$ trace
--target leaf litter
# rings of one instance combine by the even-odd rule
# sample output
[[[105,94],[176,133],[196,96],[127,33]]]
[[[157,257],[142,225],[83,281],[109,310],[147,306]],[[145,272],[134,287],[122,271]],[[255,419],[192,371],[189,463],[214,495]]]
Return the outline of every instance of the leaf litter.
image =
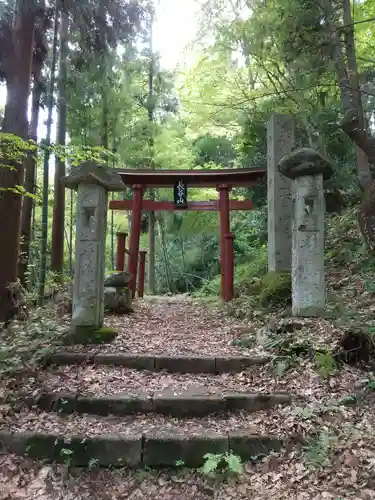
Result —
[[[181,298],[152,297],[138,303],[134,314],[126,316],[108,316],[106,323],[120,333],[118,337],[110,344],[96,348],[82,348],[83,351],[96,352],[105,352],[162,355],[212,355],[216,356],[233,355],[238,355],[239,351],[237,347],[232,346],[232,341],[244,326],[251,330],[251,322],[245,324],[229,316],[219,307],[210,306],[182,295]],[[248,354],[257,354],[263,350],[255,345],[252,349],[246,350]]]
[[[140,388],[152,391],[162,387],[179,389],[190,383],[206,389],[247,390],[254,392],[288,392],[297,396],[290,407],[279,407],[250,414],[242,412],[196,419],[174,419],[156,415],[151,417],[143,415],[122,418],[87,415],[61,415],[30,410],[16,410],[4,403],[0,410],[0,428],[15,431],[37,429],[70,435],[79,433],[88,436],[111,432],[118,435],[157,428],[193,432],[204,429],[221,432],[235,429],[277,435],[288,439],[284,451],[247,464],[244,475],[213,482],[193,471],[70,470],[68,475],[61,465],[51,466],[6,454],[0,456],[0,500],[24,498],[34,499],[144,499],[149,498],[176,499],[276,499],[375,499],[375,417],[373,392],[367,387],[374,373],[352,366],[345,366],[325,379],[319,375],[311,359],[298,358],[297,363],[280,375],[275,373],[275,366],[255,367],[237,374],[226,374],[218,376],[200,375],[157,374],[110,367],[61,367],[34,374],[34,379],[20,382],[22,390],[37,391],[41,389],[78,391],[82,393],[116,394]],[[244,334],[256,337],[257,329],[273,322],[280,322],[282,316],[279,312],[259,315],[255,311],[253,320],[240,321],[205,305],[185,298],[147,301],[139,304],[135,315],[123,318],[113,317],[110,321],[121,333],[112,345],[100,348],[100,352],[121,352],[163,354],[199,354],[230,355],[264,353],[264,348],[255,345],[246,350],[233,345],[233,340]],[[312,338],[316,344],[338,343],[341,327],[336,320],[305,320],[300,335]],[[366,293],[358,293],[361,303],[358,310],[364,314]],[[3,383],[3,393],[13,390],[11,378]],[[348,303],[354,298],[344,296],[343,302]]]

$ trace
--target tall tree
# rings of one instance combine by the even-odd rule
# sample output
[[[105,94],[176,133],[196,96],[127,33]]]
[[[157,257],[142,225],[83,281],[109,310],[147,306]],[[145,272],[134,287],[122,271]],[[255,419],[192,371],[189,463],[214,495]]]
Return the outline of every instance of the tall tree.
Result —
[[[41,12],[41,17],[37,20],[34,37],[34,50],[32,66],[33,87],[31,105],[31,119],[29,127],[29,138],[36,143],[41,103],[41,99],[44,91],[44,84],[42,76],[42,71],[48,49],[46,39],[46,32],[50,24],[50,17],[47,12]],[[21,229],[21,252],[19,264],[19,278],[24,287],[26,284],[26,275],[29,257],[29,253],[31,238],[32,214],[35,207],[35,201],[31,196],[26,196],[23,201]],[[36,178],[37,150],[33,150],[28,156],[26,160],[25,177],[25,190],[30,194],[35,195],[36,189]],[[41,6],[43,10],[45,6],[43,1]]]
[[[155,106],[154,87],[155,59],[153,49],[153,37],[154,7],[152,2],[150,2],[149,9],[150,20],[149,21],[149,60],[148,83],[147,111],[150,124],[150,150],[151,156],[150,160],[151,164],[151,168],[154,168],[153,154],[154,138],[154,132],[153,127]],[[156,217],[155,212],[151,211],[149,213],[148,236],[148,289],[150,294],[155,294],[155,255]],[[154,188],[150,188],[150,196],[151,200],[155,200],[155,192]]]
[[[65,164],[65,158],[57,156],[55,165],[54,188],[54,204],[52,228],[51,270],[55,272],[62,280],[64,265],[64,239],[65,217],[65,188],[61,181],[65,174],[66,169]],[[67,118],[67,75],[69,18],[67,13],[61,10],[60,29],[59,28],[60,38],[59,69],[58,84],[58,111],[57,134],[57,144],[61,146],[66,146]]]
[[[38,0],[17,0],[15,3],[11,26],[8,26],[9,35],[1,45],[0,52],[1,65],[5,76],[7,88],[7,97],[2,131],[27,139],[28,135],[27,107],[30,87],[32,59],[34,42],[35,19],[38,13],[39,4]],[[4,321],[10,318],[13,308],[12,298],[8,288],[9,283],[16,282],[18,267],[22,200],[21,196],[11,191],[16,186],[22,186],[24,181],[24,163],[13,164],[9,163],[9,168],[0,167],[0,186],[2,190],[0,197],[0,219],[2,223],[2,243],[0,247],[0,321]]]
[[[57,59],[58,30],[59,24],[59,14],[58,3],[56,0],[55,7],[54,29],[50,70],[50,77],[47,98],[47,131],[46,135],[43,168],[43,195],[42,218],[42,227],[40,247],[40,273],[39,278],[38,301],[39,305],[43,304],[44,298],[47,264],[48,221],[48,206],[49,184],[49,168],[50,152],[52,125],[52,116],[54,100],[55,79],[55,75]]]

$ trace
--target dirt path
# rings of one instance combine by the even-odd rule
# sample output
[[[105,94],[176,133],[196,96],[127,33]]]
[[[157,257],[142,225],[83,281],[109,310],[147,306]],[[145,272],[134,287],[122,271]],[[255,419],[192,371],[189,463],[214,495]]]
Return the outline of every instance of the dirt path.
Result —
[[[256,325],[229,317],[217,307],[181,296],[174,298],[159,297],[149,298],[142,302],[138,303],[134,314],[127,316],[114,316],[105,322],[119,331],[119,335],[114,342],[100,348],[100,352],[122,352],[158,354],[168,354],[227,355],[238,355],[239,349],[231,345],[231,341],[239,335],[244,329],[256,333]]]

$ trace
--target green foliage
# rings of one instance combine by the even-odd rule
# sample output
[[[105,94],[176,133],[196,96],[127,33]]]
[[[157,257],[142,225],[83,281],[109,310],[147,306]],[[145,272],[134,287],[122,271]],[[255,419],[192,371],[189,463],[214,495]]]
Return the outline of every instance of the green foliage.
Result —
[[[256,343],[256,339],[253,336],[249,335],[244,335],[232,341],[232,345],[239,347],[246,348],[250,348],[254,347]]]
[[[211,476],[218,472],[226,472],[234,475],[238,475],[243,473],[243,466],[242,461],[240,457],[231,453],[226,452],[225,454],[213,454],[209,453],[204,455],[205,463],[199,470],[203,475]]]
[[[6,329],[0,333],[0,375],[5,374],[13,374],[27,370],[34,370],[44,358],[62,344],[66,331],[66,326],[60,322],[56,316],[56,310],[52,308],[38,308],[31,310],[27,321],[15,321]]]
[[[72,463],[74,451],[68,448],[62,448],[60,451],[60,455],[64,463],[67,468],[70,468]]]
[[[235,271],[235,286],[236,294],[240,295],[248,292],[253,293],[255,292],[261,279],[267,271],[268,263],[267,248],[264,246],[257,250],[248,252],[249,260],[247,263],[240,264]],[[253,253],[252,259],[251,257],[251,253]]]
[[[260,289],[261,277],[267,272],[267,263],[268,259],[267,254],[267,248],[264,246],[255,250],[250,247],[247,253],[246,257],[248,261],[240,264],[235,267],[235,274],[234,278],[235,294],[237,296],[252,294],[259,295]],[[219,295],[220,291],[220,274],[211,279],[204,282],[198,293],[200,295]]]
[[[206,134],[199,137],[193,142],[193,146],[196,152],[196,164],[204,167],[207,164],[211,163],[216,166],[231,167],[233,166],[236,156],[236,152],[232,140],[225,136],[214,136],[210,134]]]
[[[37,147],[34,141],[30,140],[26,141],[16,135],[8,133],[0,132],[0,168],[4,168],[10,170],[16,170],[19,166],[23,164],[28,154],[34,153]],[[22,196],[27,196],[37,200],[35,195],[27,192],[23,186],[19,185],[13,185],[15,186],[4,187],[0,186],[0,191],[9,191]]]
[[[332,403],[327,405],[320,403],[313,402],[315,403],[310,403],[305,406],[301,407],[295,407],[291,412],[293,415],[301,417],[304,420],[309,420],[315,417],[317,417],[325,414],[329,414],[340,411],[338,404]]]
[[[73,167],[77,166],[81,163],[89,160],[98,163],[102,163],[112,165],[116,163],[119,159],[113,153],[100,146],[87,146],[70,144],[66,146],[62,146],[57,144],[49,146],[42,145],[42,149],[48,148],[59,160],[67,162]]]
[[[16,165],[22,164],[29,153],[35,152],[36,148],[35,142],[31,140],[26,141],[19,137],[13,134],[8,133],[0,132],[0,168],[16,169]]]
[[[317,370],[319,374],[322,378],[328,378],[336,371],[337,367],[335,360],[331,352],[315,352],[315,365]]]
[[[327,465],[329,461],[330,455],[333,450],[334,445],[336,441],[334,437],[324,428],[319,435],[314,439],[309,441],[303,448],[303,455],[307,463],[310,467],[320,469]]]
[[[195,47],[195,60],[186,68],[180,67],[179,73],[164,70],[157,55],[150,53],[149,39],[151,25],[148,9],[127,8],[115,19],[121,3],[116,1],[107,13],[104,33],[97,24],[97,17],[87,22],[87,12],[92,12],[93,3],[86,1],[72,12],[68,59],[68,124],[69,146],[51,145],[50,152],[67,162],[68,169],[87,159],[130,168],[192,169],[197,168],[267,167],[267,122],[273,112],[289,113],[295,120],[295,147],[310,145],[321,148],[340,166],[325,186],[349,190],[355,186],[355,153],[350,140],[339,129],[341,101],[334,80],[334,69],[328,53],[324,49],[327,33],[319,9],[313,1],[254,2],[250,10],[244,1],[230,3],[223,17],[222,1],[209,0],[210,23],[205,16],[199,30],[211,41],[200,51]],[[219,295],[220,280],[219,269],[218,213],[173,213],[158,215],[156,250],[156,272],[158,293],[199,291],[203,295]],[[250,189],[233,188],[233,197],[253,199],[258,211],[245,213],[231,212],[231,226],[235,236],[235,293],[237,297],[247,297],[248,303],[270,307],[289,303],[288,284],[272,278],[261,279],[267,271],[267,221],[265,211],[266,187],[265,183]],[[358,259],[358,244],[344,241],[330,238],[337,225],[345,225],[345,217],[328,222],[327,261],[339,265]],[[368,34],[363,25],[357,25],[356,33],[359,69],[364,80],[371,66],[363,60],[368,56]],[[218,198],[215,189],[189,189],[189,200]],[[32,246],[31,270],[33,285],[39,266],[39,246],[37,240]],[[26,144],[3,138],[0,143],[9,142],[9,157],[17,157],[17,151],[24,155]],[[145,192],[145,198],[171,199],[171,189],[158,189],[155,193]],[[373,12],[373,7],[366,2],[355,7],[357,19],[362,19],[365,11]],[[114,214],[114,230],[128,226],[123,213]],[[369,117],[375,108],[375,99],[363,96]],[[40,231],[40,206],[37,205],[34,237],[38,238]],[[107,147],[116,150],[116,155],[103,148],[103,131],[107,139]],[[153,88],[149,93],[150,62],[152,58]],[[107,239],[107,261],[111,262],[110,235]],[[142,236],[142,245],[147,248],[147,233]],[[21,187],[13,186],[16,193],[24,194]],[[357,223],[350,222],[352,232]],[[128,11],[135,17],[126,18]],[[39,151],[48,146],[40,144]],[[125,18],[123,26],[118,21]]]
[[[340,398],[339,403],[340,405],[345,406],[356,406],[358,403],[358,399],[356,395],[355,394],[351,394]]]
[[[291,273],[284,273],[268,272],[262,279],[260,285],[259,301],[262,306],[267,307],[279,305],[284,305],[291,302]]]
[[[274,351],[277,355],[276,362],[280,361],[280,360],[287,364],[287,369],[295,363],[298,357],[303,357],[305,356],[314,357],[315,350],[311,339],[305,337],[300,330],[290,332],[276,329],[268,332],[263,346],[268,350]]]

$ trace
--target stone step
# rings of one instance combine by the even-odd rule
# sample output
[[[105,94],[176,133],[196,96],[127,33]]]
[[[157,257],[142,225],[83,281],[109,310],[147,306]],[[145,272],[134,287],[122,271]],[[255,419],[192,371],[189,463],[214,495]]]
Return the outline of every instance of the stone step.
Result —
[[[265,455],[274,450],[279,451],[284,443],[281,436],[269,436],[265,433],[253,432],[246,421],[229,419],[217,420],[178,420],[168,421],[163,417],[142,418],[132,417],[119,418],[72,415],[64,416],[51,413],[33,412],[21,413],[17,416],[13,415],[10,421],[6,418],[0,422],[0,451],[45,460],[61,462],[78,466],[123,466],[134,467],[147,466],[154,467],[165,466],[172,467],[182,463],[189,467],[197,467],[203,464],[205,453],[221,454],[230,452],[246,460]]]
[[[267,367],[260,367],[237,373],[222,373],[218,374],[204,373],[175,373],[143,371],[120,366],[84,365],[50,366],[32,378],[28,377],[19,382],[18,398],[29,402],[29,406],[36,404],[42,408],[68,412],[75,411],[102,414],[114,413],[121,415],[139,413],[157,413],[173,415],[202,415],[236,410],[255,411],[279,404],[289,404],[291,399],[285,385],[274,379]],[[11,386],[7,398],[15,398],[15,388]]]
[[[202,390],[193,389],[185,391],[168,389],[155,392],[152,396],[146,393],[142,394],[126,393],[114,395],[92,395],[57,393],[43,393],[35,397],[26,397],[22,400],[30,408],[37,407],[43,410],[64,413],[73,413],[101,415],[105,416],[112,415],[123,416],[141,413],[148,414],[153,413],[177,417],[198,417],[218,413],[238,411],[255,412],[268,409],[278,405],[289,405],[292,398],[286,394],[269,394],[240,392],[206,393]]]
[[[217,357],[213,356],[179,355],[173,356],[134,354],[91,353],[79,352],[61,351],[53,354],[46,359],[46,365],[67,365],[86,364],[121,366],[139,370],[158,371],[166,371],[172,373],[213,373],[211,374],[223,373],[240,372],[253,366],[258,366],[266,364],[271,360],[271,356],[256,356],[252,357],[242,356],[225,356]]]

